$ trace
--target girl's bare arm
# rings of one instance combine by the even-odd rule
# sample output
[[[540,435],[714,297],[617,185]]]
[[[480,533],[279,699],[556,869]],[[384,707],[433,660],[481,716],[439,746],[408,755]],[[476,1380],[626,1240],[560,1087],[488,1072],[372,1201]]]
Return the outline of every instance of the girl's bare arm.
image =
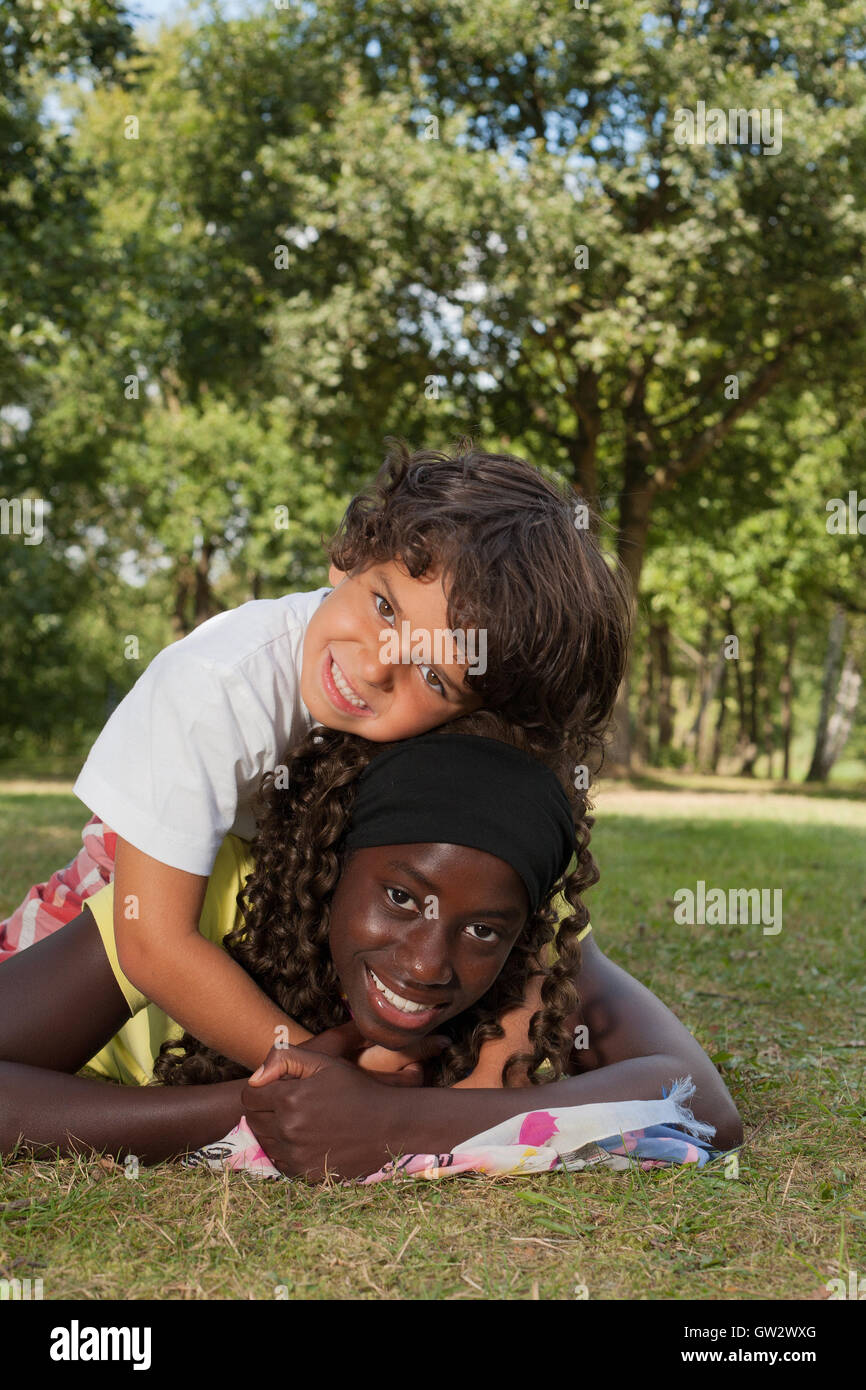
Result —
[[[67,1153],[90,1148],[117,1156],[133,1153],[144,1163],[154,1162],[222,1138],[241,1117],[240,1095],[244,1081],[189,1087],[125,1087],[73,1075],[112,1038],[129,1016],[127,1005],[114,977],[92,915],[86,909],[78,918],[4,963],[0,969],[0,1154],[10,1154],[21,1137],[38,1151]]]
[[[298,1044],[312,1036],[307,1029],[284,1014],[227,952],[200,934],[199,921],[208,879],[173,868],[141,852],[119,836],[117,844],[114,904],[114,924],[118,958],[123,973],[141,992],[196,1037],[216,1051],[254,1070],[265,1058],[279,1029],[285,1029],[288,1042]]]
[[[501,1067],[514,1050],[529,1050],[527,1026],[533,1012],[540,1007],[540,978],[535,976],[528,984],[524,1005],[502,1019],[506,1037],[485,1045],[474,1076],[447,1091],[470,1090],[482,1122],[461,1136],[451,1135],[455,1144],[485,1126],[492,1124],[535,1105],[542,1094],[547,1105],[581,1104],[626,1099],[661,1099],[661,1085],[669,1086],[674,1078],[690,1074],[697,1087],[690,1105],[697,1118],[717,1126],[713,1144],[724,1149],[742,1143],[742,1126],[735,1104],[716,1069],[691,1033],[655,995],[604,955],[590,934],[581,944],[581,969],[576,983],[581,1007],[567,1022],[573,1040],[577,1029],[586,1028],[586,1038],[578,1031],[576,1049],[572,1044],[561,1059],[568,1078],[542,1088],[527,1086],[521,1079],[503,1095],[501,1089]],[[435,1088],[424,1091],[424,1100],[436,1095]],[[483,1078],[479,1088],[476,1073]]]
[[[156,1163],[223,1138],[237,1124],[243,1112],[239,1097],[245,1083],[238,1081],[188,1087],[129,1087],[2,1061],[0,1065],[0,1155],[9,1156],[21,1140],[29,1151],[48,1156],[93,1150],[119,1158],[134,1153],[143,1165]]]
[[[0,968],[0,1061],[21,1063],[63,1072],[76,1072],[107,1043],[130,1017],[127,1003],[115,979],[95,921],[87,907],[80,915],[47,937],[8,959]]]

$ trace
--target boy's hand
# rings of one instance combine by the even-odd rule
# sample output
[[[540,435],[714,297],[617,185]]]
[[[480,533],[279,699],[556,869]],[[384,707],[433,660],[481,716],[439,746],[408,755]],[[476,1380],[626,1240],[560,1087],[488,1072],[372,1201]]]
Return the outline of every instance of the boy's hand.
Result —
[[[320,1054],[339,1058],[355,1064],[383,1084],[403,1086],[420,1086],[424,1084],[424,1062],[438,1056],[451,1040],[444,1035],[432,1034],[408,1045],[403,1051],[393,1051],[370,1043],[362,1034],[353,1020],[310,1038],[297,1046],[309,1048]],[[285,1076],[285,1048],[272,1047],[262,1066],[250,1078],[249,1085],[263,1086]]]

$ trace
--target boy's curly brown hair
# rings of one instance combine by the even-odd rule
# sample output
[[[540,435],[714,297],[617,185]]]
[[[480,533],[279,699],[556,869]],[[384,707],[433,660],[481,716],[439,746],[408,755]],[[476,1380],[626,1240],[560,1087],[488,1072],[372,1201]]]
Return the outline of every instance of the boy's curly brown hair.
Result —
[[[258,802],[259,822],[254,847],[255,867],[237,898],[244,922],[224,938],[225,948],[287,1015],[315,1034],[348,1021],[328,943],[331,899],[348,857],[344,845],[359,776],[372,759],[394,744],[375,744],[354,735],[317,726],[288,758],[288,788],[278,787],[275,772],[266,773]],[[540,758],[556,773],[570,797],[575,817],[575,868],[553,886],[518,938],[494,984],[474,1006],[436,1030],[451,1037],[451,1043],[426,1073],[434,1085],[447,1086],[472,1072],[484,1041],[505,1036],[499,1018],[520,1004],[530,977],[541,975],[541,1008],[532,1016],[529,1032],[531,1051],[511,1055],[501,1072],[504,1086],[517,1067],[525,1068],[530,1084],[540,1084],[539,1068],[549,1062],[554,1080],[562,1076],[572,1042],[565,1022],[577,1005],[576,979],[582,955],[577,937],[590,917],[579,895],[600,877],[589,847],[591,825],[588,794],[573,787],[567,750],[551,751],[547,741],[485,709],[456,720],[434,731],[493,737]],[[154,1068],[154,1081],[171,1084],[196,1084],[246,1077],[248,1069],[219,1055],[187,1034],[181,1040],[164,1042]],[[573,910],[558,923],[552,901],[560,891]],[[546,948],[554,942],[553,963],[545,964]]]
[[[388,436],[386,457],[373,484],[353,499],[328,550],[331,562],[344,573],[399,559],[416,579],[430,569],[442,569],[451,630],[487,630],[487,670],[465,675],[466,686],[482,696],[484,708],[498,711],[551,747],[565,739],[576,762],[604,764],[604,735],[625,670],[631,626],[630,583],[623,568],[609,566],[595,535],[602,521],[581,499],[551,483],[534,465],[516,456],[483,452],[467,436],[458,440],[453,454],[412,450],[404,440]]]

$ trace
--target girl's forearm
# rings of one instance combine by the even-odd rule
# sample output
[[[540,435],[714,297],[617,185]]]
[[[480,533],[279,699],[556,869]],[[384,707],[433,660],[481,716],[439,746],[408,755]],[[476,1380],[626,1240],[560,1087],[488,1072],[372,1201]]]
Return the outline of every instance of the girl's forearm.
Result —
[[[39,1151],[69,1153],[94,1150],[117,1157],[133,1154],[144,1164],[155,1163],[223,1138],[242,1117],[241,1095],[244,1080],[196,1086],[158,1087],[127,1087],[14,1063],[0,1063],[0,1155],[10,1155],[20,1138]]]
[[[742,1144],[742,1125],[732,1100],[718,1074],[695,1075],[695,1068],[676,1056],[656,1055],[633,1058],[541,1086],[495,1089],[428,1088],[401,1093],[400,1100],[406,1102],[404,1151],[445,1152],[467,1139],[514,1116],[537,1109],[642,1099],[662,1100],[662,1087],[669,1089],[674,1079],[691,1073],[697,1088],[689,1104],[695,1118],[717,1127],[711,1142],[716,1148],[727,1149]]]
[[[157,951],[140,935],[134,938],[127,934],[120,962],[125,973],[136,987],[201,1042],[253,1071],[262,1063],[277,1039],[296,1045],[312,1037],[309,1031],[285,1014],[264,994],[241,966],[222,949],[193,930],[170,955]]]

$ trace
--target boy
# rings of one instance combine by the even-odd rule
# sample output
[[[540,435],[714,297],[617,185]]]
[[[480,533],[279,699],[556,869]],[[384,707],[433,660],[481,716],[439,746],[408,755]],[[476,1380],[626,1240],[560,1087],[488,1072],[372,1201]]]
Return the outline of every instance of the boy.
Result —
[[[262,775],[317,722],[383,742],[411,737],[483,705],[500,710],[547,743],[573,735],[577,746],[588,747],[609,717],[625,663],[629,613],[620,578],[611,572],[589,530],[576,525],[573,504],[523,459],[487,454],[462,442],[455,455],[410,451],[402,441],[393,439],[374,488],[354,498],[329,549],[331,588],[248,603],[210,620],[157,656],[111,716],[73,788],[106,825],[99,871],[79,890],[84,898],[110,878],[110,832],[116,834],[115,929],[119,966],[137,988],[202,1042],[253,1070],[265,1059],[277,1035],[290,1044],[305,1041],[311,1034],[279,1009],[228,955],[197,931],[208,876],[225,833],[253,838],[252,802]],[[475,635],[475,643],[441,642],[445,632]],[[466,647],[484,652],[484,661],[467,662]],[[72,893],[64,921],[81,909]],[[395,629],[401,660],[393,661]]]

